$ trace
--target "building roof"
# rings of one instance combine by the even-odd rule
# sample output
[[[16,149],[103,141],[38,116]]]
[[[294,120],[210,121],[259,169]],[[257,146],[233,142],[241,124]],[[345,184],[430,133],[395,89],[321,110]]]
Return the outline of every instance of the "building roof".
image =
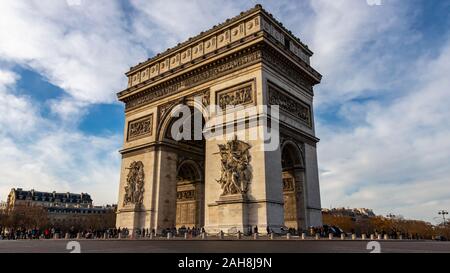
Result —
[[[42,192],[33,190],[25,191],[20,188],[16,189],[12,189],[16,199],[19,200],[29,200],[45,202],[73,203],[79,203],[90,204],[92,203],[92,199],[90,195],[86,193],[79,194],[67,192],[68,193],[46,192]]]

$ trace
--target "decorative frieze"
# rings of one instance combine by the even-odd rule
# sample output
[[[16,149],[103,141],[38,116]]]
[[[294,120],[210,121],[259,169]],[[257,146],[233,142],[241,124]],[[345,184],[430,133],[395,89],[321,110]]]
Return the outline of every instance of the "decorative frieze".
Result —
[[[269,103],[271,105],[278,105],[280,108],[280,110],[292,116],[297,120],[299,120],[305,124],[310,127],[312,126],[311,121],[311,113],[309,105],[308,105],[293,97],[287,94],[279,88],[270,83],[268,87],[268,91]]]
[[[254,95],[253,81],[249,82],[224,90],[220,91],[216,93],[216,102],[220,107],[221,109],[225,110],[228,106],[234,106],[251,104],[255,102]]]
[[[127,140],[130,141],[144,137],[153,135],[152,134],[153,122],[153,114],[152,114],[136,120],[134,120],[129,122],[128,129],[128,135]]]
[[[148,70],[148,66],[130,75],[129,87],[132,87],[149,79],[176,68],[183,64],[199,58],[218,49],[226,46],[230,43],[237,41],[261,30],[260,16],[256,16],[236,25],[233,25],[214,35],[205,37],[206,38],[200,40],[187,49],[181,49],[172,54],[167,56],[164,60],[160,61],[155,64],[150,65],[150,71]],[[144,74],[148,76],[143,77]]]
[[[270,66],[274,67],[276,70],[278,72],[285,75],[286,77],[297,85],[301,87],[308,92],[312,94],[313,90],[313,84],[306,80],[304,73],[302,73],[300,69],[291,63],[290,61],[283,57],[278,53],[269,49],[265,49],[263,55],[263,60]],[[307,71],[313,72],[315,71],[310,70],[305,67]],[[321,75],[317,75],[318,77]]]
[[[309,57],[311,53],[304,44],[289,31],[282,26],[272,15],[259,8],[255,8],[248,11],[235,18],[228,20],[224,23],[191,39],[161,54],[160,54],[144,63],[137,66],[128,75],[130,78],[128,87],[132,87],[144,82],[157,76],[177,68],[182,65],[203,57],[207,54],[213,53],[245,38],[249,38],[256,33],[262,31],[269,34],[269,36],[279,42],[279,46],[284,47],[288,44],[287,50],[292,52],[304,61],[309,64]]]
[[[179,77],[178,81],[163,83],[165,84],[158,85],[129,98],[125,99],[126,107],[126,111],[155,101],[178,92],[183,89],[189,88],[202,83],[232,72],[233,71],[255,63],[261,60],[261,56],[262,54],[260,50],[255,51],[245,51],[235,54],[232,56],[221,60],[215,63],[210,65],[206,68],[202,69],[197,73],[193,72],[189,74],[190,76]]]

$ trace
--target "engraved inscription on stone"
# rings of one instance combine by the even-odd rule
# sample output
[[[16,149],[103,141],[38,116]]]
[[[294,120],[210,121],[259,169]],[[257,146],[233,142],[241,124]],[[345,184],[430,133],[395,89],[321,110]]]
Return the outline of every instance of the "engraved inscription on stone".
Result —
[[[227,107],[232,106],[244,105],[249,104],[254,102],[253,93],[253,83],[247,83],[242,85],[226,90],[218,92],[217,99],[218,104],[222,110],[225,110]]]
[[[134,140],[140,138],[153,135],[152,134],[153,120],[153,115],[150,115],[137,120],[135,120],[130,122],[128,128],[128,141]]]
[[[311,116],[310,107],[300,101],[295,99],[281,91],[280,91],[271,85],[269,85],[269,105],[279,105],[280,109],[290,114],[296,118],[300,120],[309,126],[311,126]]]

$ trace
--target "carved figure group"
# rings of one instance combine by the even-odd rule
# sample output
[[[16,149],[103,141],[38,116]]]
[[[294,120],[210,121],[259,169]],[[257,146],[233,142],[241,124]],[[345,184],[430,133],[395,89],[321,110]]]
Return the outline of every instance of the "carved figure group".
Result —
[[[140,161],[135,161],[131,163],[129,168],[126,168],[130,171],[127,176],[127,183],[125,187],[124,205],[131,204],[142,204],[143,199],[144,187],[144,181],[145,177],[144,172],[144,164]]]
[[[220,184],[223,191],[222,196],[237,194],[246,194],[248,190],[248,186],[252,176],[250,163],[251,157],[249,151],[251,147],[250,144],[240,141],[235,138],[235,139],[225,144],[218,144],[221,157],[221,178],[216,181]]]

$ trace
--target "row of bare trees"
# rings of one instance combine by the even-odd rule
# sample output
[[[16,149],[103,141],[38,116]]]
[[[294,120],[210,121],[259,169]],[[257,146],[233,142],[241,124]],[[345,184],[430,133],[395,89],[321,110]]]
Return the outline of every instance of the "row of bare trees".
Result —
[[[368,234],[382,233],[390,235],[391,234],[396,235],[401,234],[404,236],[416,238],[431,239],[436,236],[443,236],[450,239],[450,226],[440,225],[435,226],[427,222],[416,220],[394,219],[382,217],[381,216],[356,219],[350,216],[335,215],[323,213],[323,222],[327,225],[340,227],[342,229],[347,233]]]
[[[12,210],[0,212],[0,227],[12,229],[35,229],[58,228],[59,230],[66,231],[70,229],[85,230],[97,230],[113,228],[115,225],[116,216],[114,211],[112,210],[102,214],[91,214],[87,215],[75,214],[73,215],[69,214],[61,215],[48,213],[46,208],[39,206],[30,206],[21,205],[15,206]]]

